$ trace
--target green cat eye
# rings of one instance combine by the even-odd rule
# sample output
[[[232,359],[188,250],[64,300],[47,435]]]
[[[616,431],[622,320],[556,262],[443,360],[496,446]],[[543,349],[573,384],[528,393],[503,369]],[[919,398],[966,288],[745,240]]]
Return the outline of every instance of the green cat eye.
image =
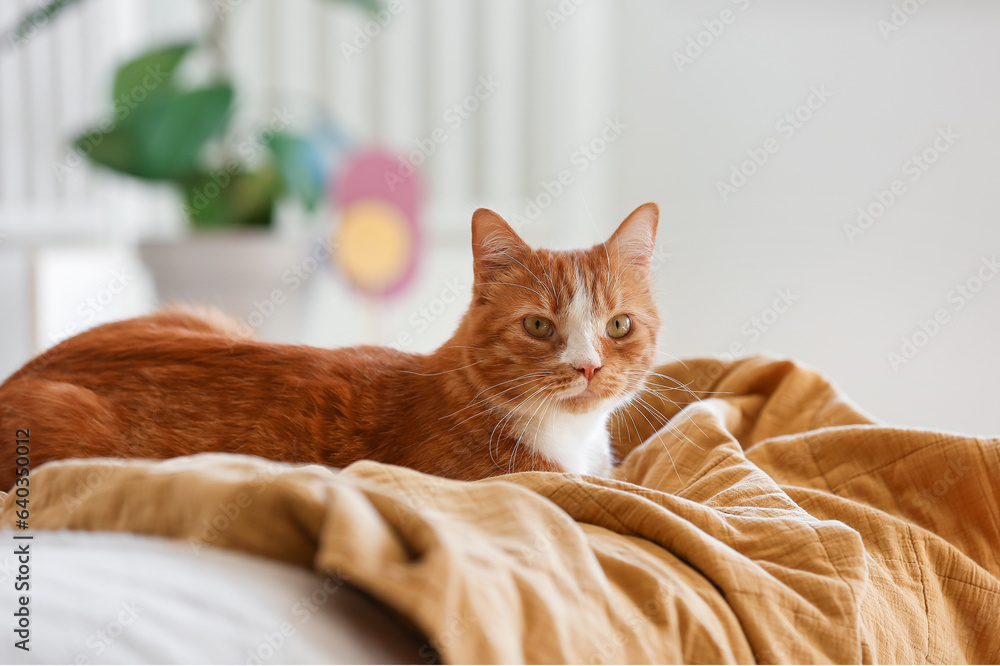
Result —
[[[607,334],[612,338],[617,339],[621,339],[627,336],[631,330],[632,324],[631,318],[625,314],[621,314],[612,318],[607,325]]]
[[[539,339],[548,337],[552,330],[552,322],[546,318],[535,316],[528,316],[523,319],[523,327],[528,334]]]

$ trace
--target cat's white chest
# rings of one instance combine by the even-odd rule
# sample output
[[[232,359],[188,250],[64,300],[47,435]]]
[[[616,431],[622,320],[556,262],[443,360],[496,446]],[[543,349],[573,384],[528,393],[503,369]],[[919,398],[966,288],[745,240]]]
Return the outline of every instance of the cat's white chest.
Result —
[[[575,414],[558,412],[547,415],[539,425],[531,443],[536,452],[556,463],[569,473],[599,475],[607,474],[611,468],[610,436],[608,430],[609,410],[584,414]]]

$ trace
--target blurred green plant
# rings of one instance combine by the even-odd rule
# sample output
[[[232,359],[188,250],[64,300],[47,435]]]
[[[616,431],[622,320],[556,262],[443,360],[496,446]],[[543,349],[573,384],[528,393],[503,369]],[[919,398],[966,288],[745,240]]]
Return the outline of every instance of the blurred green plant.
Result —
[[[219,0],[206,0],[215,15],[210,28],[202,38],[150,50],[119,66],[114,78],[112,97],[115,119],[88,130],[75,139],[74,145],[94,163],[140,179],[172,183],[181,190],[189,220],[195,228],[246,226],[270,227],[276,202],[287,195],[296,198],[309,210],[313,210],[322,197],[324,184],[315,151],[307,138],[284,129],[267,132],[265,157],[252,163],[238,160],[230,147],[223,141],[234,113],[234,88],[227,74],[221,45],[224,14],[214,4]],[[212,81],[202,86],[184,87],[175,74],[187,58],[204,49],[214,62],[215,75]],[[52,0],[22,18],[11,32],[21,40],[80,0]],[[379,10],[377,0],[330,0],[351,3],[371,12]],[[210,156],[212,144],[220,149]]]

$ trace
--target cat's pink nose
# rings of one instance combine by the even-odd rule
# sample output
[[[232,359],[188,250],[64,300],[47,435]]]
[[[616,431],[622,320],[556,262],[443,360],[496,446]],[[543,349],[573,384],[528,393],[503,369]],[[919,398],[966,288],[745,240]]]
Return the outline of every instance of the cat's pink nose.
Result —
[[[601,367],[593,364],[588,364],[577,368],[585,377],[589,384],[595,374]]]

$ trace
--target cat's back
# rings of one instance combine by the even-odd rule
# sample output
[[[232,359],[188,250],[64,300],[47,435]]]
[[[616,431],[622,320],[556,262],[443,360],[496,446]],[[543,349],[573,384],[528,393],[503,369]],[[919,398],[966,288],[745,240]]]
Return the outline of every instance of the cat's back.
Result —
[[[420,363],[417,356],[378,347],[357,347],[331,350],[298,345],[281,345],[249,339],[234,322],[212,311],[172,308],[149,316],[97,327],[63,342],[32,360],[0,386],[0,426],[6,432],[29,427],[38,450],[33,462],[70,457],[118,456],[169,457],[205,451],[232,451],[282,459],[336,464],[339,459],[356,458],[364,438],[358,430],[365,425],[349,415],[368,414],[377,422],[378,397],[392,393],[395,379]]]
[[[320,376],[325,384],[342,377],[357,385],[379,380],[382,375],[419,366],[419,357],[382,347],[365,346],[330,349],[258,341],[244,332],[237,323],[212,309],[174,307],[148,316],[99,326],[69,339],[39,355],[10,377],[3,386],[27,379],[66,381],[95,386],[112,382],[119,385],[132,379],[149,387],[162,380],[200,377],[229,381],[257,380],[263,383],[296,378],[299,385]]]

